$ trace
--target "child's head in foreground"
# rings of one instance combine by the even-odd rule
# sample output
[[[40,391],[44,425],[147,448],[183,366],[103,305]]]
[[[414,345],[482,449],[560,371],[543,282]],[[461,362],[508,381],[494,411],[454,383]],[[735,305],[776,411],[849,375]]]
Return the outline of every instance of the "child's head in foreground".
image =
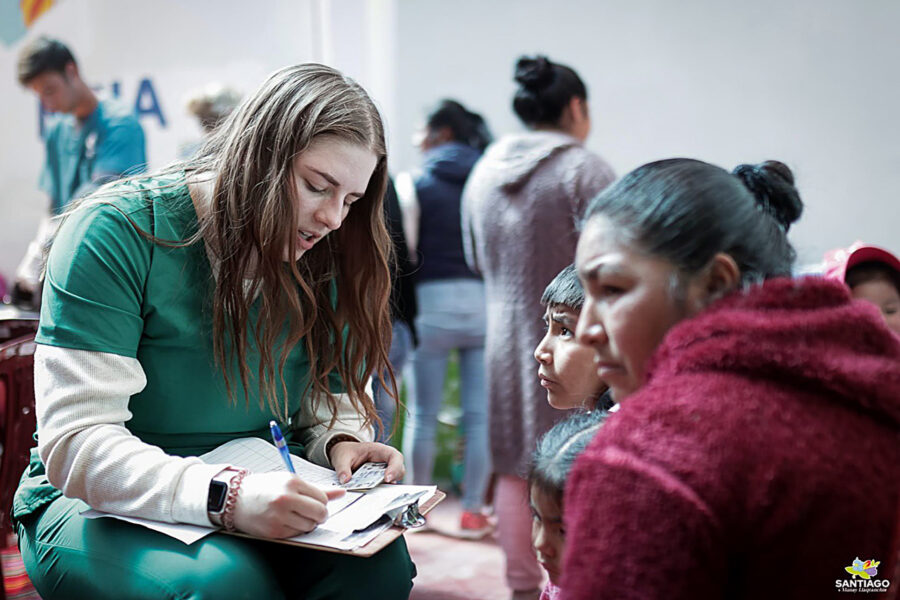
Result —
[[[850,288],[852,297],[866,300],[878,306],[889,328],[900,335],[900,260],[887,250],[858,242],[845,249],[839,249],[826,255],[826,277],[844,282]]]
[[[542,295],[541,302],[545,309],[543,319],[547,327],[545,335],[534,351],[534,356],[539,365],[538,375],[542,385],[547,391],[548,402],[554,408],[563,410],[575,408],[593,409],[607,386],[599,379],[594,363],[594,350],[575,341],[575,330],[579,314],[584,303],[584,292],[573,265],[568,265],[549,284]]]
[[[535,450],[528,476],[530,503],[533,518],[532,531],[532,541],[539,562],[547,572],[552,583],[558,586],[561,580],[563,551],[565,539],[565,531],[563,521],[563,498],[566,481],[576,458],[587,447],[606,417],[606,413],[602,411],[585,412],[579,411],[554,425],[539,441]]]

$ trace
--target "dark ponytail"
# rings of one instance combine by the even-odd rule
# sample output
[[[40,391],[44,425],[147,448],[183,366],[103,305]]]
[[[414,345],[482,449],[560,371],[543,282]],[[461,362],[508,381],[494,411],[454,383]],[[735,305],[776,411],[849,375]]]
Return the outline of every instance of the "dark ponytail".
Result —
[[[787,230],[802,214],[803,204],[795,187],[793,175],[787,166],[777,161],[769,161],[756,165],[740,165],[732,174],[714,165],[691,159],[669,159],[642,165],[599,194],[589,206],[585,221],[599,215],[610,219],[625,238],[638,244],[643,250],[671,261],[685,274],[693,274],[705,267],[716,254],[721,252],[730,255],[740,267],[742,283],[747,284],[778,276],[789,276],[796,254],[786,236]]]
[[[435,131],[445,127],[449,129],[454,140],[472,147],[481,151],[492,141],[492,137],[482,116],[468,110],[459,102],[449,99],[444,99],[430,112],[426,121],[426,126],[429,131]]]
[[[557,126],[564,110],[574,96],[587,101],[587,90],[582,80],[574,70],[566,66],[554,63],[544,56],[537,56],[533,58],[523,56],[517,60],[514,78],[519,85],[513,100],[513,108],[523,123],[531,127],[539,125]]]

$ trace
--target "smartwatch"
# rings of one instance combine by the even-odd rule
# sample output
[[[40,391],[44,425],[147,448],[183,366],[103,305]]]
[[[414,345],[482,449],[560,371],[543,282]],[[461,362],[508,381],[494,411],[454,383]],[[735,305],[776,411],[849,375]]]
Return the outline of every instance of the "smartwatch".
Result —
[[[231,468],[225,468],[210,481],[208,492],[207,505],[207,511],[211,522],[220,526],[222,525],[222,518],[229,489],[229,484],[231,479],[238,471]]]

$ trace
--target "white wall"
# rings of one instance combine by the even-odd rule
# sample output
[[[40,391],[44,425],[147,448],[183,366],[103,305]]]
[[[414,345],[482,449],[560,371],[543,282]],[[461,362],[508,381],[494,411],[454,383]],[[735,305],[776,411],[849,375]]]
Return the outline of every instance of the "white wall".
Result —
[[[167,125],[150,113],[140,118],[147,137],[150,168],[159,167],[175,159],[178,146],[199,137],[199,128],[183,107],[186,93],[211,81],[220,81],[251,93],[270,72],[286,65],[309,61],[327,62],[349,74],[370,90],[385,114],[391,115],[393,47],[389,42],[396,19],[393,0],[262,0],[252,3],[241,0],[157,0],[151,3],[134,0],[63,0],[41,17],[27,35],[11,47],[0,46],[0,195],[0,271],[10,279],[48,204],[36,185],[44,153],[38,134],[38,101],[16,82],[17,53],[25,42],[43,33],[61,39],[70,46],[88,83],[108,90],[113,81],[120,82],[122,100],[133,104],[141,79],[150,79]]]
[[[427,108],[439,97],[453,96],[485,116],[496,135],[520,128],[511,110],[513,65],[518,54],[541,52],[576,69],[587,83],[595,128],[587,145],[610,161],[619,174],[654,159],[676,156],[695,157],[729,167],[776,157],[793,167],[807,209],[791,233],[802,263],[817,261],[825,250],[861,239],[900,251],[897,195],[900,188],[900,44],[896,43],[900,4],[894,0],[758,0],[751,2],[712,0],[593,0],[549,2],[533,0],[454,0],[408,0],[399,2],[397,113],[404,118],[394,123],[393,169],[410,168],[419,157],[408,141]]]
[[[239,0],[62,0],[37,22],[26,39],[44,32],[70,42],[87,81],[106,87],[119,80],[124,100],[132,103],[141,78],[151,79],[168,123],[164,128],[153,115],[144,117],[151,167],[173,160],[177,145],[199,134],[182,105],[186,91],[216,79],[250,92],[274,68],[313,59],[341,68],[368,88],[386,116],[393,172],[413,167],[419,159],[409,140],[428,106],[442,96],[454,96],[484,114],[496,135],[519,128],[510,106],[513,91],[512,66],[518,54],[542,52],[579,70],[588,85],[595,130],[587,145],[607,158],[620,174],[649,160],[672,156],[693,156],[727,166],[770,158],[782,159],[794,169],[808,209],[791,234],[804,262],[817,261],[825,249],[861,239],[900,251],[895,193],[900,187],[900,75],[900,45],[895,42],[900,4],[893,0],[758,0],[752,3],[716,0],[490,0],[262,0],[252,3]],[[35,187],[44,152],[37,135],[37,101],[15,82],[15,61],[23,39],[11,48],[0,47],[0,272],[10,276],[47,204]]]

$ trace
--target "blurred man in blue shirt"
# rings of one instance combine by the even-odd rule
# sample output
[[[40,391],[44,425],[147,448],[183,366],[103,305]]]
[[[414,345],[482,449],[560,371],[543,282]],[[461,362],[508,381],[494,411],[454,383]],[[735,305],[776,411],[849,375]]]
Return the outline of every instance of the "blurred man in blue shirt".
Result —
[[[145,140],[143,131],[133,111],[113,99],[99,99],[81,77],[77,63],[68,48],[62,42],[42,36],[25,46],[18,57],[18,81],[37,95],[46,111],[56,113],[49,122],[44,135],[46,158],[40,178],[40,186],[49,196],[49,213],[16,273],[16,290],[18,297],[26,299],[37,291],[42,261],[43,247],[56,228],[50,218],[62,213],[72,200],[88,194],[104,183],[124,176],[142,172],[146,166]]]

